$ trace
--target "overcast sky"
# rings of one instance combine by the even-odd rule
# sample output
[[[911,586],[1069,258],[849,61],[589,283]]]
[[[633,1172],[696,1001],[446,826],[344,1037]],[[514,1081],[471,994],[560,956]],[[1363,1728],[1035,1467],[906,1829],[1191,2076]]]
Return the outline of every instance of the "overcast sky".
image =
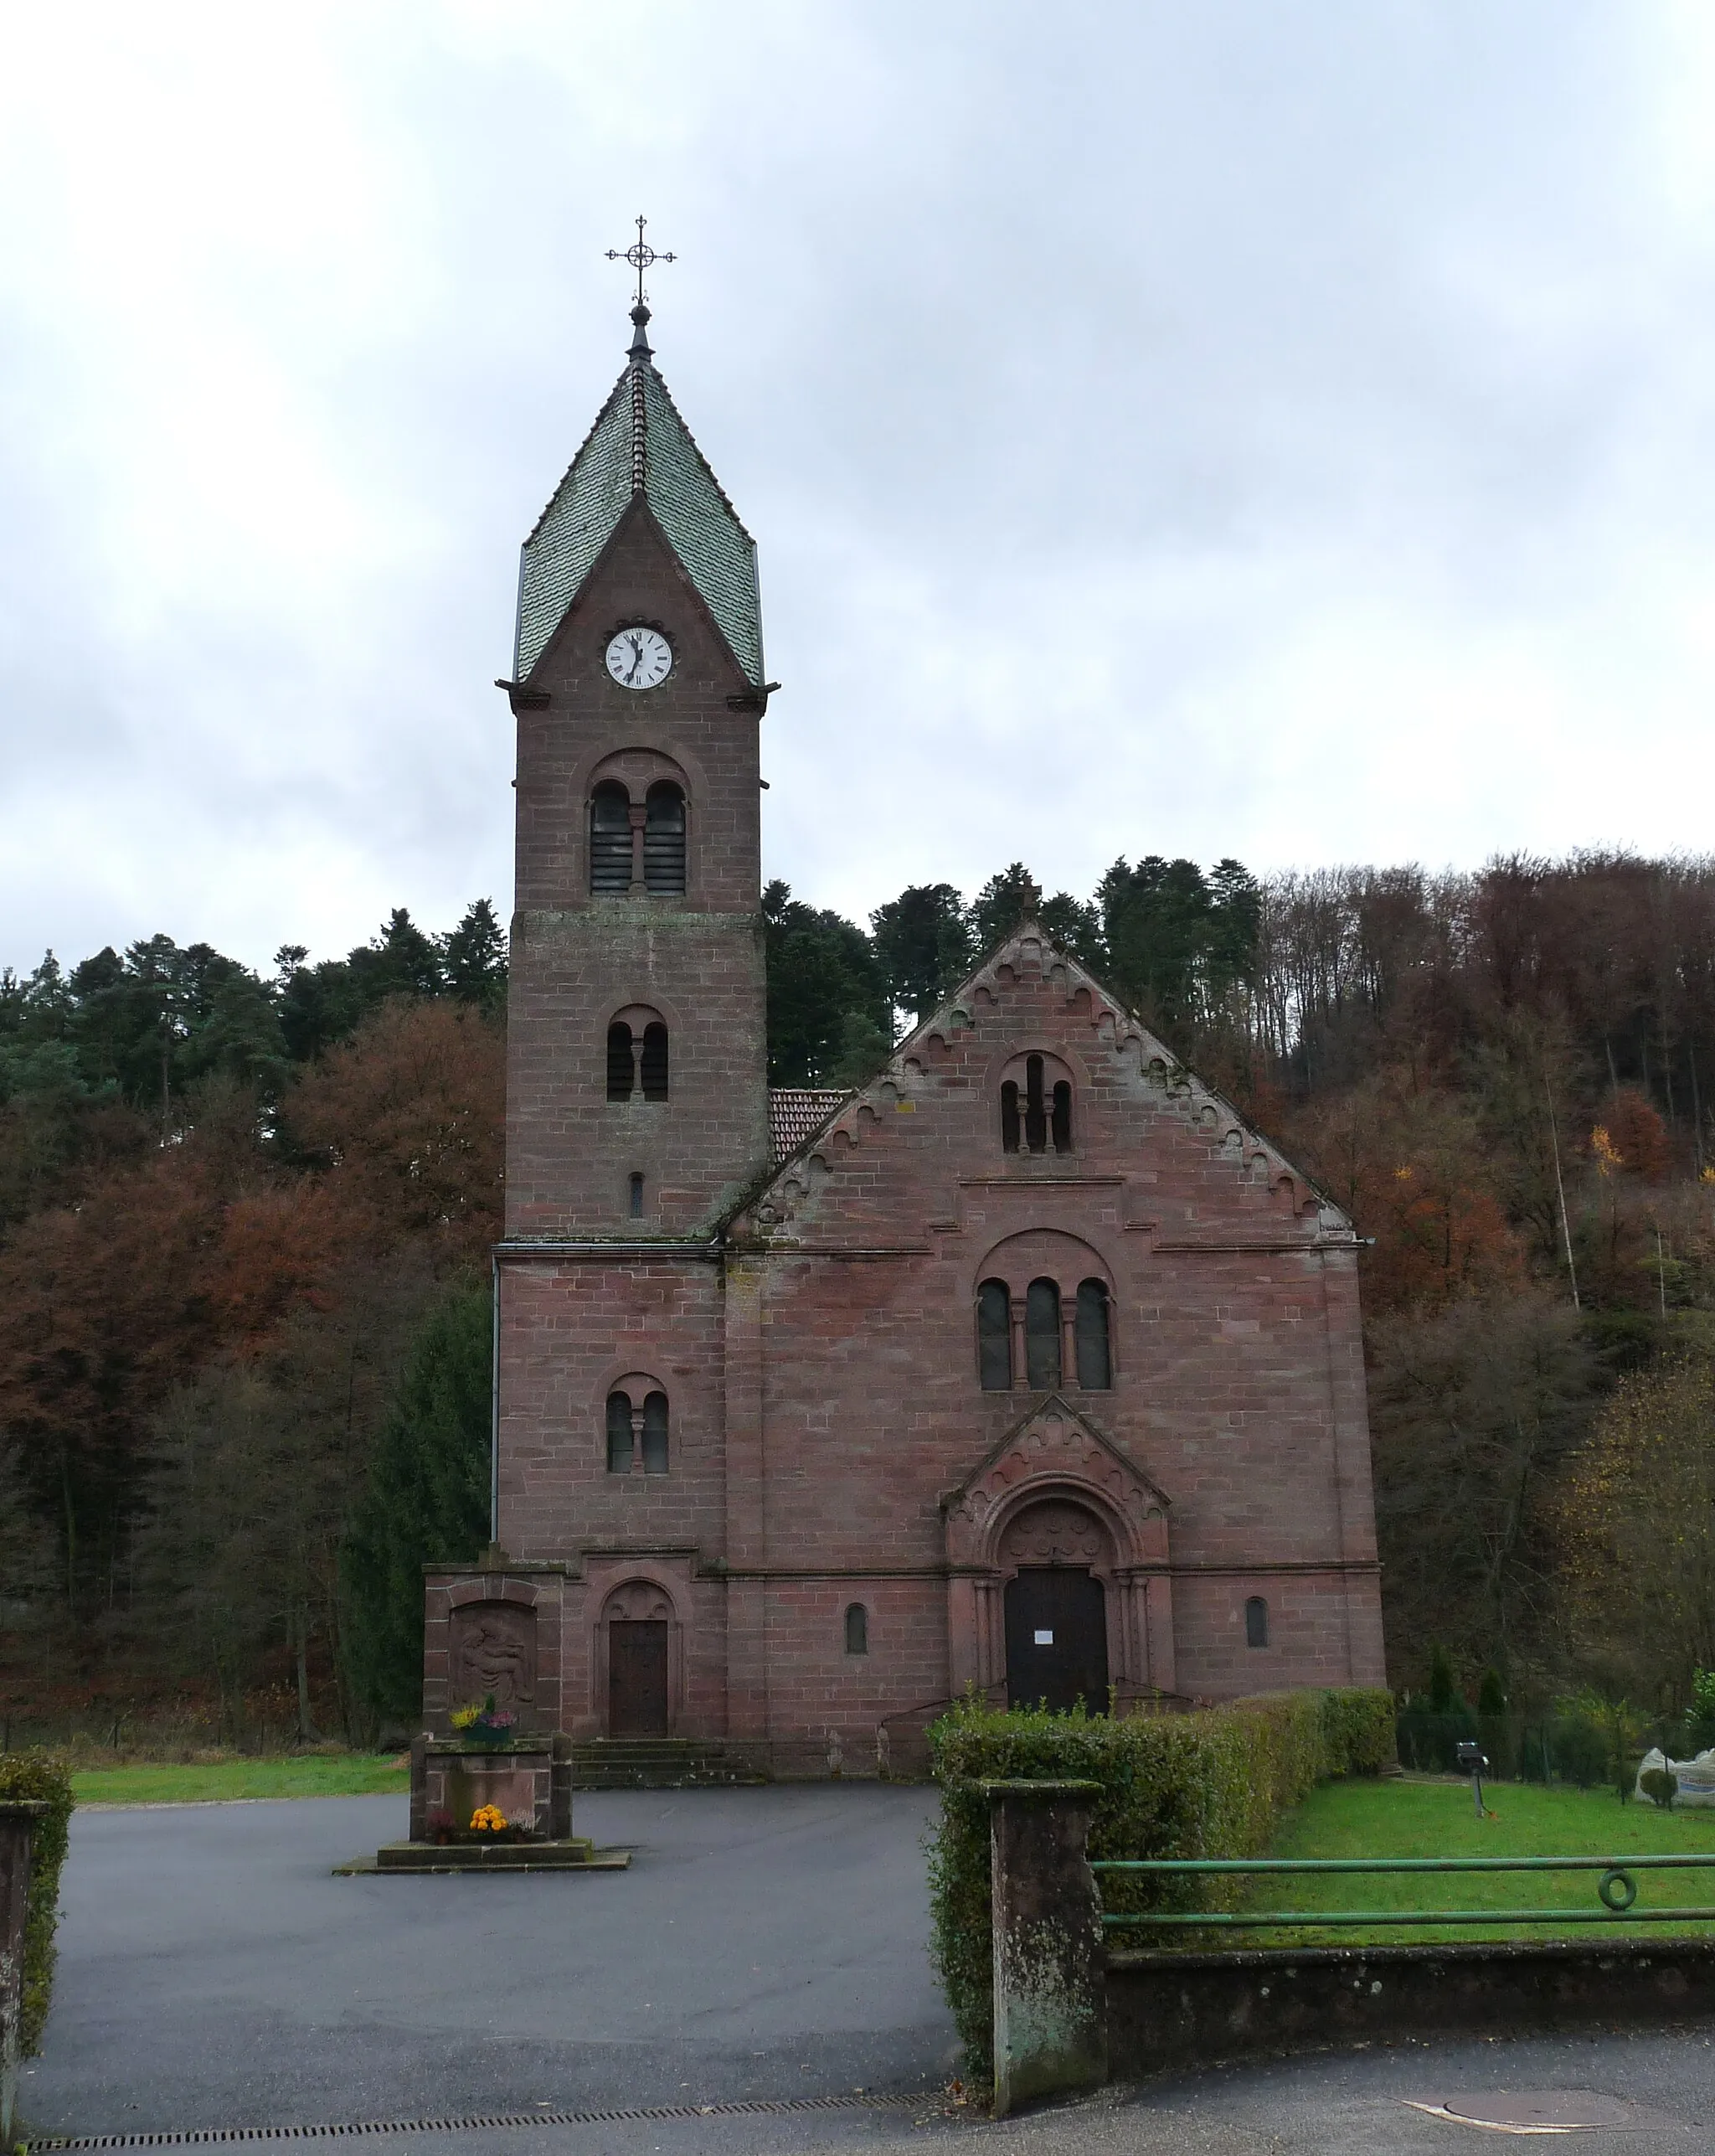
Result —
[[[978,882],[1014,858],[1082,894],[1117,854],[1238,855],[1257,869],[1358,859],[1474,864],[1497,849],[1709,848],[1715,560],[1715,14],[1703,0],[1135,0],[1049,8],[1006,0],[687,0],[687,4],[39,5],[10,0],[0,81],[0,961],[23,967],[162,930],[266,966],[282,941],[341,952],[398,904],[439,928],[481,894],[510,906],[509,669],[517,549],[619,370],[627,336],[626,273],[602,259],[641,209],[678,261],[651,273],[657,364],[760,548],[769,672],[785,684],[765,722],[765,868],[811,900],[861,916],[911,881]]]

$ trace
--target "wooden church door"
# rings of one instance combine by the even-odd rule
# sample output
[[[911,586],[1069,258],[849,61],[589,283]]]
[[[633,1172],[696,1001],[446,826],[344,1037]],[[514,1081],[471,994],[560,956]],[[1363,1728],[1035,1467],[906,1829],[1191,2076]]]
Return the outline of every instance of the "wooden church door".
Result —
[[[665,1620],[613,1621],[608,1627],[609,1700],[609,1734],[613,1736],[662,1736],[667,1734],[668,1627]]]
[[[1022,1568],[1006,1586],[1004,1603],[1008,1697],[1014,1708],[1043,1705],[1056,1711],[1069,1711],[1080,1697],[1090,1714],[1105,1714],[1108,1705],[1108,1661],[1105,1587],[1089,1571],[1064,1566]]]

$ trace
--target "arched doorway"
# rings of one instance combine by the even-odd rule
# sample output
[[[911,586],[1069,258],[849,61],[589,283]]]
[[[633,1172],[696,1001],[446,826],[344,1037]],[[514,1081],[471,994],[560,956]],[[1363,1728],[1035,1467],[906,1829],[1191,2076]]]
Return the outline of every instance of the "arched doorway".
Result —
[[[670,1734],[670,1638],[672,1613],[670,1598],[651,1582],[632,1582],[614,1592],[604,1609],[607,1684],[607,1730],[610,1736],[656,1737]]]
[[[1004,1626],[1008,1700],[1015,1708],[1043,1705],[1054,1711],[1069,1711],[1081,1698],[1090,1714],[1105,1714],[1110,1699],[1106,1592],[1102,1575],[1111,1570],[1112,1550],[1106,1528],[1091,1511],[1065,1498],[1053,1498],[1026,1507],[1006,1529],[1001,1545],[1002,1561],[1012,1573],[1004,1588]]]

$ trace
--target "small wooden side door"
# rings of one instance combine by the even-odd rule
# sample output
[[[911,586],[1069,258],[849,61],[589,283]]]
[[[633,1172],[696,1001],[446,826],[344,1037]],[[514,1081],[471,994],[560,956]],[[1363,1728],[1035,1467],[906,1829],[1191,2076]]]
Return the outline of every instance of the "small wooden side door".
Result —
[[[608,1627],[609,1688],[609,1734],[613,1736],[665,1736],[667,1733],[667,1624],[665,1620],[615,1621]]]

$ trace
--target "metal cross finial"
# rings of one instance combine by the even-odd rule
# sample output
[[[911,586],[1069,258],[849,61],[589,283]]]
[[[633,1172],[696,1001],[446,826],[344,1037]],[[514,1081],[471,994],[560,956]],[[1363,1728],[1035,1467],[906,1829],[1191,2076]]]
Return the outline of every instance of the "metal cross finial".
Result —
[[[636,269],[637,279],[636,304],[641,307],[646,300],[643,280],[646,270],[657,261],[672,262],[677,258],[672,252],[658,252],[646,244],[644,238],[646,219],[641,214],[636,219],[638,235],[636,241],[626,250],[606,250],[606,259],[612,260],[624,259]]]

